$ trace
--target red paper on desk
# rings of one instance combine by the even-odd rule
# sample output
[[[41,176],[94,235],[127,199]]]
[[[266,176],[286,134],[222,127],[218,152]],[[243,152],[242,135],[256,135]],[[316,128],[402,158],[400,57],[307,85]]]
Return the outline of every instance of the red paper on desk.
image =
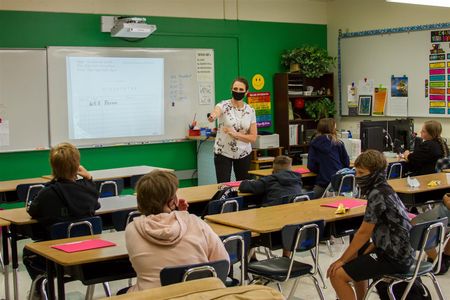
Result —
[[[228,182],[222,183],[224,185],[231,187],[239,187],[241,183],[241,181],[236,181],[232,182]]]
[[[306,168],[300,167],[298,168],[297,168],[294,170],[293,171],[301,174],[310,173],[310,170]]]
[[[76,252],[106,247],[115,246],[116,244],[105,240],[99,239],[91,239],[89,240],[85,240],[77,242],[74,242],[57,245],[52,246],[50,247],[56,249],[69,253]]]
[[[362,200],[352,199],[343,199],[331,203],[325,204],[321,204],[321,206],[326,207],[336,208],[342,203],[346,209],[350,209],[353,208],[367,205],[367,202]]]

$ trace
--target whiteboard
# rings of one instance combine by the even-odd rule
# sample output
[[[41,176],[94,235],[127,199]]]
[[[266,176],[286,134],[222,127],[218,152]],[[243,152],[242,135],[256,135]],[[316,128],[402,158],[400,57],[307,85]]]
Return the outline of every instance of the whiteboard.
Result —
[[[368,31],[369,32],[350,33],[344,34],[340,41],[340,92],[341,112],[343,116],[348,115],[348,86],[354,83],[356,87],[361,79],[373,80],[374,87],[382,86],[387,88],[388,94],[385,116],[432,117],[449,117],[448,112],[445,108],[445,114],[430,113],[430,104],[429,91],[426,87],[426,80],[430,80],[430,69],[429,64],[433,62],[429,60],[431,45],[431,32],[442,29],[442,24],[436,24],[436,26],[428,25]],[[406,76],[408,80],[408,100],[405,114],[393,113],[388,109],[391,100],[391,78],[394,74],[395,78]],[[449,48],[449,42],[438,43],[445,53],[445,90],[448,86],[448,73],[447,67]],[[445,98],[449,97],[447,90]],[[447,105],[446,99],[442,104]]]
[[[47,92],[46,53],[46,49],[0,49],[0,152],[44,149],[48,148],[49,142]]]
[[[214,88],[214,54],[212,49],[174,49],[140,48],[85,47],[49,47],[47,52],[48,70],[50,128],[50,144],[54,145],[64,141],[68,141],[78,146],[86,146],[145,143],[149,142],[182,139],[187,135],[188,126],[196,115],[196,119],[201,122],[207,122],[206,114],[213,109],[215,101]],[[164,60],[164,133],[159,135],[117,136],[102,138],[71,139],[69,133],[68,100],[67,92],[68,88],[66,75],[67,71],[66,63],[67,57],[146,58],[160,58]],[[119,116],[117,122],[121,121]]]

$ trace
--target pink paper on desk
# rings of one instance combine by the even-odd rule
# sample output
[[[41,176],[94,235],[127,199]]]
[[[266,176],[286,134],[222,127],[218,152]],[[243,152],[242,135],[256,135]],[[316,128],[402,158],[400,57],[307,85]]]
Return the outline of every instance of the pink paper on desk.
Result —
[[[90,239],[92,240],[87,240],[76,242],[67,243],[58,245],[51,246],[51,249],[52,248],[63,251],[69,253],[82,251],[106,247],[115,246],[116,244],[105,240],[99,239]]]
[[[346,209],[350,209],[353,208],[367,205],[367,202],[362,200],[352,199],[344,199],[342,200],[338,200],[338,201],[326,204],[321,204],[321,206],[326,207],[336,208],[342,203]]]
[[[410,220],[414,219],[416,216],[416,214],[411,213],[407,212],[407,214]]]
[[[300,167],[298,168],[297,168],[294,170],[293,171],[301,174],[310,173],[310,170],[306,168]]]
[[[239,187],[241,183],[241,181],[236,181],[232,182],[226,182],[222,184],[230,187]]]

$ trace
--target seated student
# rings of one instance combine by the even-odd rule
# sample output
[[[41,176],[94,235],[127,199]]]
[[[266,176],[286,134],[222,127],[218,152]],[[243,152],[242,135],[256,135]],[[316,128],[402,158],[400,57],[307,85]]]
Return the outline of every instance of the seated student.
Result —
[[[137,291],[160,286],[160,272],[164,267],[198,263],[221,260],[229,260],[229,255],[220,239],[205,222],[196,216],[187,212],[187,204],[185,200],[177,198],[178,180],[174,173],[160,170],[155,170],[141,178],[136,185],[138,208],[143,215],[134,219],[126,228],[125,236],[127,248],[132,265],[137,274],[137,282],[127,292]]]
[[[74,221],[84,218],[94,216],[95,212],[100,206],[98,200],[98,192],[90,174],[84,167],[80,165],[80,154],[77,148],[71,144],[67,143],[62,143],[50,149],[50,163],[52,170],[53,179],[42,189],[28,207],[28,212],[32,218],[37,220],[38,224],[33,225],[33,239],[46,240],[50,238],[50,229],[52,225],[59,222]],[[33,279],[44,270],[46,269],[46,263],[45,259],[24,248],[23,253],[23,260],[28,272]],[[77,175],[84,178],[77,181]]]
[[[317,136],[311,141],[308,154],[308,162],[307,166],[310,171],[317,174],[314,190],[315,198],[321,198],[333,175],[341,169],[349,167],[350,162],[348,154],[342,141],[338,140],[336,132],[336,124],[334,119],[330,118],[324,118],[319,121],[317,128]]]
[[[343,255],[329,267],[327,274],[339,298],[343,300],[355,299],[363,299],[367,288],[367,280],[389,274],[407,271],[413,262],[413,250],[410,244],[410,237],[409,233],[411,226],[405,207],[397,195],[386,181],[386,171],[387,163],[385,158],[381,152],[374,150],[366,150],[355,160],[356,176],[356,181],[361,190],[361,195],[368,200],[363,222]],[[356,291],[356,298],[350,283],[351,281]],[[373,243],[368,243],[372,237]]]
[[[302,183],[301,176],[299,173],[291,171],[292,163],[292,158],[283,155],[275,157],[273,164],[273,175],[265,176],[257,180],[246,180],[242,181],[239,187],[239,192],[250,193],[257,195],[262,195],[262,206],[268,206],[276,204],[279,204],[279,200],[284,196],[297,195],[302,193]]]
[[[446,194],[443,198],[443,202],[438,204],[432,209],[418,215],[411,220],[412,224],[416,224],[420,223],[434,220],[447,217],[450,223],[450,194]],[[445,274],[448,270],[450,266],[450,242],[448,242],[444,249],[441,262],[441,267],[440,272],[436,275],[441,275]],[[437,253],[434,249],[426,252],[430,259],[433,260],[437,257]]]
[[[403,156],[407,162],[408,173],[413,176],[434,173],[437,160],[443,157],[446,157],[450,154],[446,142],[441,138],[442,126],[438,121],[431,120],[425,122],[420,132],[422,140],[422,143],[415,143],[414,152],[404,151]]]
[[[71,144],[67,143],[61,143],[50,150],[50,162],[52,170],[53,179],[41,190],[33,201],[29,204],[28,213],[45,228],[43,239],[48,239],[51,225],[60,222],[82,219],[83,218],[94,216],[96,209],[101,208],[98,199],[98,192],[90,174],[84,167],[80,165],[80,154],[77,148]],[[77,175],[81,176],[83,179],[77,181]]]

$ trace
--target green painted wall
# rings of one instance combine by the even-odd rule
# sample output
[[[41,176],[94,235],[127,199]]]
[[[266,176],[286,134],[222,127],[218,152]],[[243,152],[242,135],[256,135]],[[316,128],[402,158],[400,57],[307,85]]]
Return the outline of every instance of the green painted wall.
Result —
[[[229,98],[231,80],[238,75],[244,76],[249,79],[258,72],[264,76],[266,84],[263,90],[273,92],[273,74],[282,71],[279,61],[280,56],[283,50],[306,44],[316,45],[326,49],[326,25],[320,25],[262,22],[180,18],[150,17],[149,23],[158,25],[157,31],[147,39],[135,42],[130,42],[110,37],[108,33],[101,33],[100,28],[101,15],[56,13],[0,11],[0,48],[40,48],[51,46],[140,47],[177,48],[213,48],[215,52],[215,83],[217,100]],[[196,146],[194,142],[173,143],[86,149],[81,150],[82,164],[91,170],[144,164],[183,170],[196,168]],[[32,151],[0,154],[0,180],[34,177],[49,173],[48,160],[48,151]],[[190,181],[181,184],[189,185]]]

